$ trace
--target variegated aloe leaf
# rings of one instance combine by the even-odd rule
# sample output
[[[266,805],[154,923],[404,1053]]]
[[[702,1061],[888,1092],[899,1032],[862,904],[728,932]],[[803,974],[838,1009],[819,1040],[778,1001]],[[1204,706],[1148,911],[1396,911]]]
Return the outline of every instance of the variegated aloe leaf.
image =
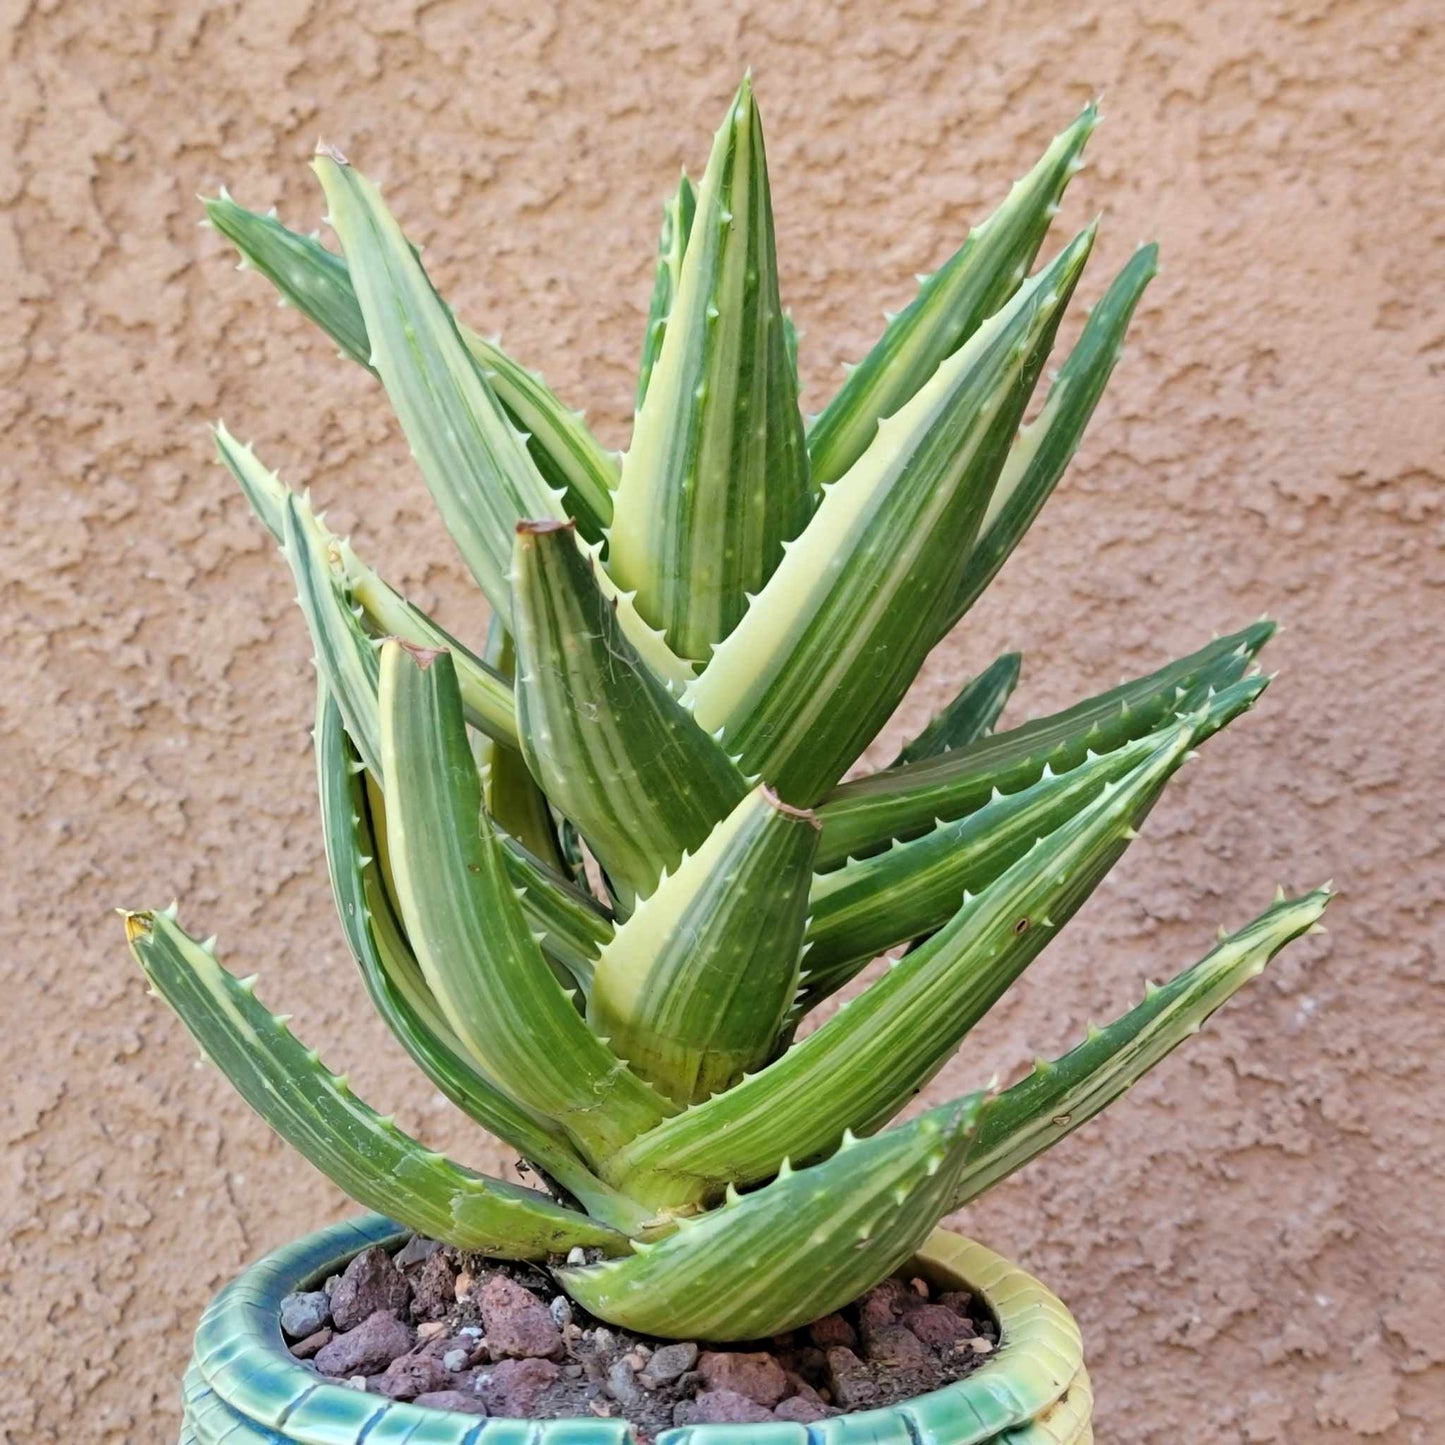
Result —
[[[740,1187],[770,1177],[784,1158],[808,1160],[829,1150],[845,1128],[868,1133],[901,1109],[949,1058],[969,1031],[1064,925],[1125,849],[1191,739],[1188,723],[1172,728],[1123,782],[1106,784],[1099,797],[1034,846],[975,898],[968,897],[946,926],[805,1039],[723,1095],[692,1107],[640,1138],[603,1166],[603,1177],[627,1194],[659,1208],[712,1200],[729,1181]]]
[[[273,213],[262,213],[240,206],[223,186],[217,198],[200,197],[209,225],[233,245],[241,257],[238,269],[253,269],[274,285],[284,306],[288,304],[321,328],[337,345],[342,355],[371,370],[371,345],[345,260],[325,248],[315,234],[309,235],[289,230]]]
[[[561,965],[586,996],[597,952],[613,934],[612,916],[591,896],[554,872],[513,839],[505,838],[503,861],[531,928],[539,934],[545,955]]]
[[[588,1002],[588,1020],[634,1070],[679,1103],[695,1102],[729,1087],[769,1055],[796,990],[817,826],[812,815],[786,806],[761,786],[746,796],[619,929],[599,957]]]
[[[568,525],[524,523],[517,528],[513,581],[518,665],[515,687],[524,755],[552,802],[577,825],[627,907],[651,892],[663,870],[676,867],[685,851],[701,846],[714,825],[746,793],[747,784],[717,743],[705,734],[641,660],[618,626],[615,611],[596,586],[596,568],[577,550]]]
[[[510,1095],[529,1108],[559,1123],[593,1165],[672,1112],[672,1106],[640,1080],[592,1033],[550,971],[504,864],[505,851],[481,805],[480,783],[469,747],[453,668],[447,654],[424,652],[390,640],[381,655],[381,746],[391,862],[403,921],[424,976],[448,1022],[470,1056]]]
[[[311,632],[318,670],[340,709],[345,727],[369,773],[379,781],[383,780],[378,700],[379,672],[376,641],[367,635],[327,566],[325,552],[300,499],[289,493],[282,509],[287,528],[287,552]],[[529,852],[518,840],[507,837],[504,850],[505,864],[514,885],[522,890],[523,907],[533,927],[543,931],[545,951],[575,978],[589,978],[597,949],[612,935],[611,919],[601,906]]]
[[[218,458],[239,485],[252,511],[280,547],[284,542],[284,516],[288,497],[295,497],[298,508],[308,521],[308,526],[330,541],[334,536],[310,507],[309,493],[297,494],[280,479],[279,471],[267,468],[257,455],[253,443],[241,444],[223,422],[218,422],[213,430]]]
[[[577,1199],[591,1216],[630,1234],[649,1227],[650,1213],[618,1194],[587,1168],[559,1128],[518,1105],[472,1063],[438,1007],[417,962],[398,915],[394,886],[383,874],[385,824],[380,795],[369,775],[358,775],[351,764],[354,754],[340,724],[339,713],[323,689],[323,710],[317,736],[318,762],[323,772],[321,794],[327,849],[334,894],[348,940],[376,1011],[428,1077],[445,1096],[485,1128],[512,1145]],[[567,960],[579,989],[590,979],[591,959]],[[548,946],[548,958],[566,958],[565,952]],[[349,786],[352,807],[343,813],[345,792]],[[343,825],[355,818],[349,839]]]
[[[1002,655],[984,671],[966,683],[950,703],[912,740],[902,748],[891,766],[920,761],[968,745],[991,733],[1018,681],[1022,655],[1012,652]]]
[[[1032,524],[1072,459],[1121,353],[1127,328],[1143,291],[1157,273],[1157,245],[1148,245],[1137,251],[1093,309],[1078,341],[1060,370],[1039,416],[1023,429],[1003,469],[971,552],[963,580],[944,626],[946,632],[977,601]]]
[[[635,589],[639,612],[664,632],[672,648],[686,658],[700,659],[735,626],[750,596],[760,590],[782,557],[782,544],[799,534],[814,509],[804,437],[780,304],[771,205],[761,124],[749,81],[745,79],[717,137],[701,185],[662,340],[624,459],[608,536],[608,568],[621,587]]]
[[[507,1258],[540,1259],[581,1245],[618,1253],[627,1248],[624,1236],[602,1223],[559,1205],[536,1191],[473,1173],[418,1143],[354,1096],[344,1075],[334,1074],[254,997],[254,979],[240,981],[222,969],[208,946],[189,937],[168,913],[126,913],[127,941],[152,987],[172,1007],[203,1050],[267,1124],[356,1201],[440,1240]]]
[[[839,779],[895,709],[937,638],[942,613],[953,597],[967,553],[1032,387],[1093,240],[1089,229],[982,326],[895,415],[880,426],[872,445],[845,477],[828,487],[812,521],[687,694],[695,716],[705,731],[718,731],[746,773],[761,775],[792,803],[810,806]]]
[[[593,543],[600,543],[612,518],[612,494],[619,475],[618,454],[604,449],[587,426],[585,411],[566,408],[549,388],[543,376],[518,365],[497,343],[459,325],[459,333],[468,351],[486,378],[504,409],[525,436],[527,449],[547,485],[561,492],[564,507],[583,537]]]
[[[682,263],[697,204],[696,189],[684,170],[680,178],[678,188],[665,204],[658,251],[658,260],[640,365],[635,410],[641,411],[678,289]]]
[[[478,739],[474,751],[481,772],[485,809],[500,829],[524,845],[531,853],[561,876],[576,878],[568,862],[564,859],[550,805],[518,747],[503,746],[487,738]],[[515,671],[515,647],[509,634],[494,615],[490,621],[485,652],[487,662],[510,681]]]
[[[1274,905],[1239,931],[1226,937],[1202,960],[1161,987],[1148,985],[1143,1002],[1103,1029],[1091,1026],[1086,1040],[1055,1062],[1040,1061],[1027,1078],[1001,1094],[981,1126],[977,1148],[960,1175],[949,1209],[963,1206],[1099,1113],[1189,1036],[1243,985],[1260,974],[1272,958],[1290,941],[1315,929],[1332,895],[1328,886],[1289,900],[1281,893]]]
[[[297,596],[314,644],[317,670],[335,699],[350,735],[367,769],[380,776],[379,733],[376,716],[378,665],[375,643],[368,637],[329,564],[324,535],[302,511],[300,499],[289,493],[282,505],[283,523],[283,549],[297,586]]]
[[[635,1245],[632,1257],[554,1272],[565,1290],[595,1315],[631,1330],[713,1340],[745,1340],[769,1337],[837,1309],[892,1273],[917,1249],[935,1225],[973,1151],[976,1134],[992,1107],[981,1094],[932,1110],[912,1122],[863,1141],[848,1135],[828,1160],[795,1172],[785,1164],[772,1184],[746,1196],[731,1195],[726,1203],[655,1244]]]
[[[1104,754],[1089,752],[1078,765],[1057,774],[1047,764],[1039,780],[1007,795],[996,790],[984,805],[960,818],[938,823],[929,833],[815,877],[811,891],[806,975],[796,1014],[801,1015],[852,978],[868,961],[891,948],[939,929],[954,914],[964,893],[979,893],[1042,836],[1057,829],[1109,783],[1122,778],[1154,748],[1158,739],[1149,735]],[[1252,707],[1268,683],[1264,676],[1240,680],[1204,702],[1194,721],[1194,741],[1200,742]]]
[[[611,489],[617,478],[617,460],[590,433],[581,414],[564,406],[539,377],[517,363],[496,344],[457,323],[461,341],[483,371],[512,422],[527,435],[526,447],[546,483],[565,492],[565,507],[589,540],[599,540],[611,517]],[[246,264],[273,282],[283,300],[321,327],[337,344],[343,354],[372,370],[371,343],[346,260],[326,249],[316,238],[291,231],[275,218],[240,207],[223,191],[219,199],[202,199],[211,224],[235,246]]]
[[[513,527],[521,517],[565,519],[560,490],[546,484],[526,448],[524,437],[501,407],[491,386],[462,341],[450,308],[442,301],[376,187],[335,152],[321,150],[313,163],[329,204],[329,220],[341,241],[372,349],[371,363],[381,378],[423,476],[458,550],[499,616],[509,623],[511,600],[507,583]]]
[[[572,876],[570,867],[561,854],[546,797],[536,783],[520,751],[483,739],[486,745],[477,758],[482,770],[485,805],[490,816],[502,831],[519,842],[546,867],[562,877]]]
[[[995,788],[1009,793],[1038,779],[1047,764],[1057,773],[1073,767],[1090,751],[1105,752],[1158,728],[1165,720],[1202,700],[1210,688],[1221,690],[1240,678],[1275,630],[1275,623],[1264,619],[1239,632],[1217,639],[1192,654],[1060,712],[992,736],[956,751],[847,782],[833,791],[818,809],[823,828],[816,867],[833,868],[851,856],[860,858],[931,829],[937,820],[960,817],[985,803]]]
[[[403,1047],[439,1091],[478,1124],[511,1145],[580,1200],[592,1215],[624,1228],[639,1226],[641,1218],[587,1169],[561,1130],[518,1104],[466,1058],[466,1052],[439,1010],[398,920],[380,874],[378,845],[363,780],[354,765],[355,754],[344,732],[339,710],[322,683],[319,690],[316,748],[323,831],[333,894],[346,938],[374,1007]]]
[[[1015,185],[1002,205],[969,235],[962,248],[932,276],[924,278],[917,298],[889,322],[882,337],[815,421],[807,436],[814,483],[824,484],[842,477],[871,445],[879,422],[893,415],[925,384],[945,358],[958,349],[1018,289],[1042,246],[1068,180],[1081,166],[1080,154],[1098,119],[1092,103],[1050,146],[1031,172]]]
[[[442,302],[375,186],[337,156],[324,150],[314,163],[330,202],[331,220],[343,244],[373,350],[373,360],[446,527],[504,625],[511,623],[510,560],[514,527],[522,519],[567,520],[561,491],[547,484],[526,450],[525,439],[501,408],[485,372],[466,349],[449,308]],[[597,581],[617,603],[618,623],[647,665],[672,688],[681,688],[692,676],[692,667],[674,654],[659,631],[644,621],[630,600],[600,571]]]
[[[285,516],[289,497],[296,513],[300,533],[310,541],[308,566],[324,560],[334,586],[359,605],[371,630],[382,635],[394,635],[418,645],[445,648],[453,653],[469,722],[491,736],[516,743],[515,707],[510,683],[396,591],[356,556],[349,542],[326,529],[305,498],[297,495],[281,482],[278,474],[265,468],[250,445],[241,446],[222,423],[214,431],[220,459],[240,485],[254,512],[285,550]],[[319,571],[310,586],[319,585]]]
[[[575,989],[584,1000],[590,986],[597,953],[613,932],[612,918],[590,893],[586,893],[536,858],[517,839],[498,833],[504,847],[504,863],[529,924],[540,939],[543,951],[565,989]],[[383,877],[394,904],[397,898],[386,840],[385,793],[375,775],[367,771],[366,782],[372,824],[375,831]]]

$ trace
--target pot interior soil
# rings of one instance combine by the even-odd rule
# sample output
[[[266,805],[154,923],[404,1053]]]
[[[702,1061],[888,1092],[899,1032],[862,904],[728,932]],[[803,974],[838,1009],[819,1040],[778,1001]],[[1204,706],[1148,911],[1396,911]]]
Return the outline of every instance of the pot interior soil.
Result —
[[[769,1340],[723,1345],[642,1337],[596,1320],[560,1293],[544,1270],[464,1253],[416,1236],[393,1255],[375,1246],[353,1258],[343,1273],[283,1300],[280,1325],[293,1353],[322,1376],[395,1399],[482,1416],[545,1419],[587,1417],[626,1418],[644,1441],[678,1424],[788,1421],[806,1424],[839,1413],[888,1406],[952,1383],[978,1367],[999,1344],[997,1322],[967,1293],[935,1293],[923,1278],[889,1278],[846,1309]]]

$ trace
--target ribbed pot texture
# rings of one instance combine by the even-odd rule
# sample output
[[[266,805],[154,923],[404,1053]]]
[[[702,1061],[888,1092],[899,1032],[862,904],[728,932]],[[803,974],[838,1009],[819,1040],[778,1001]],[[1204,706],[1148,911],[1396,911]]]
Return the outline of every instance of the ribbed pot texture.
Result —
[[[179,1445],[280,1445],[583,1445],[636,1445],[626,1421],[591,1418],[548,1421],[485,1419],[394,1402],[325,1381],[290,1356],[279,1325],[280,1302],[288,1292],[317,1285],[369,1245],[399,1246],[409,1235],[390,1220],[373,1215],[321,1229],[263,1258],[224,1288],[203,1314],[183,1386],[184,1418]],[[1061,1301],[1028,1274],[983,1246],[949,1231],[937,1230],[908,1267],[941,1289],[967,1289],[985,1302],[1000,1324],[1001,1346],[985,1364],[961,1381],[896,1406],[834,1417],[816,1424],[700,1425],[665,1431],[656,1445],[1060,1445],[1090,1445],[1092,1398],[1078,1326]]]

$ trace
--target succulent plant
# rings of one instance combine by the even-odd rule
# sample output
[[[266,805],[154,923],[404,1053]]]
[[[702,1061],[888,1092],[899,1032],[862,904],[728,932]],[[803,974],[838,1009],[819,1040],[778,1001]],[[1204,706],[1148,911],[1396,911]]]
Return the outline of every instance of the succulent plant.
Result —
[[[264,1120],[358,1201],[437,1238],[502,1257],[551,1261],[562,1288],[601,1318],[664,1336],[759,1338],[836,1309],[895,1269],[941,1220],[1111,1103],[1323,912],[1328,887],[1274,905],[1121,1017],[1007,1089],[986,1088],[889,1127],[1107,874],[1181,763],[1264,691],[1253,659],[1274,628],[1265,620],[1053,716],[994,730],[1019,673],[1016,654],[998,659],[884,769],[848,778],[937,646],[1006,561],[1064,471],[1115,363],[1156,252],[1140,249],[1102,294],[1029,425],[1020,425],[1095,237],[1089,226],[1029,276],[1097,116],[1090,105],[921,289],[811,424],[799,410],[795,334],[781,305],[762,127],[745,80],[695,188],[685,177],[666,207],[630,450],[619,460],[543,382],[454,318],[373,184],[332,149],[315,159],[343,256],[222,195],[205,204],[211,224],[350,357],[378,376],[457,548],[491,604],[492,632],[476,653],[408,601],[222,427],[218,450],[288,560],[315,647],[319,692],[315,739],[326,853],[341,923],[372,1002],[434,1087],[530,1163],[541,1189],[476,1175],[414,1140],[370,1108],[167,911],[126,914],[129,942],[148,979]],[[888,968],[831,1013],[826,1006],[872,959],[892,954]]]

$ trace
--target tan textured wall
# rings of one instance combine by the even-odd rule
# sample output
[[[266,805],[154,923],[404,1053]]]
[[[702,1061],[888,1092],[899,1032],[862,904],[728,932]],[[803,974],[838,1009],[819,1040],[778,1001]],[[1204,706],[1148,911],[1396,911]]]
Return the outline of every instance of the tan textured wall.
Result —
[[[336,1193],[265,1134],[142,989],[108,909],[171,898],[319,1046],[410,1128],[481,1163],[496,1160],[415,1078],[368,1012],[333,922],[313,812],[308,651],[278,559],[209,455],[203,421],[223,414],[467,636],[482,624],[374,388],[226,262],[191,198],[219,184],[310,226],[321,211],[305,158],[321,132],[380,178],[454,300],[623,441],[660,198],[681,160],[696,166],[743,65],[754,65],[770,139],[786,295],[802,328],[810,396],[818,399],[881,323],[1092,90],[1105,90],[1107,118],[1065,218],[1106,210],[1090,295],[1141,235],[1162,239],[1166,264],[1079,464],[999,586],[938,658],[898,727],[917,724],[955,676],[1011,644],[1026,650],[1022,710],[1056,706],[1272,609],[1289,624],[1269,656],[1284,672],[1263,706],[1182,778],[1114,879],[937,1087],[956,1087],[1058,1048],[1266,902],[1275,882],[1341,882],[1330,937],[1303,945],[1113,1114],[972,1211],[965,1224],[1052,1279],[1088,1327],[1107,1442],[1438,1441],[1445,1437],[1442,1143],[1442,390],[1445,326],[1441,14],[1426,0],[1103,0],[719,3],[264,0],[228,4],[0,2],[0,555],[3,559],[3,1044],[13,1082],[0,1098],[0,1437],[12,1442],[173,1440],[176,1384],[192,1321],[208,1294],[249,1257],[347,1209]]]

